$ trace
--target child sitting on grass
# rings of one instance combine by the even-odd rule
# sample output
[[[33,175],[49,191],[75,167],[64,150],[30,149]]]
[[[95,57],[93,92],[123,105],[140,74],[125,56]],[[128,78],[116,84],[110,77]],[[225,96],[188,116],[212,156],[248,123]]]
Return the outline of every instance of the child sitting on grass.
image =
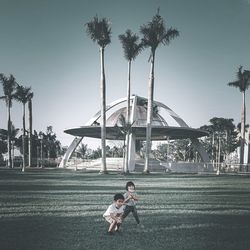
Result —
[[[111,204],[103,215],[103,216],[105,219],[110,225],[108,230],[108,234],[111,235],[113,235],[113,230],[116,232],[120,231],[119,230],[119,228],[122,223],[122,215],[124,211],[123,202],[124,204],[124,196],[120,193],[118,193],[114,195],[114,200],[113,204]]]
[[[130,181],[126,183],[126,188],[127,192],[124,195],[125,201],[124,199],[125,208],[124,210],[123,219],[126,218],[129,213],[132,212],[135,219],[138,225],[140,224],[140,221],[137,213],[136,204],[137,200],[138,202],[138,197],[135,191],[135,184],[131,181]],[[141,227],[143,227],[142,224]]]

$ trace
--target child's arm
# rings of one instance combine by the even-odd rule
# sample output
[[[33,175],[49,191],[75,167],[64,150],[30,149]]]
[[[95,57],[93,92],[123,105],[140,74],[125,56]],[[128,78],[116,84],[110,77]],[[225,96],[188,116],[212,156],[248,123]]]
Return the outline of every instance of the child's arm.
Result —
[[[115,215],[111,213],[110,212],[110,216],[114,221],[115,219],[116,223],[121,223],[122,221],[122,216],[120,216],[124,213],[120,213]]]
[[[134,197],[130,194],[129,195],[124,201],[123,204],[125,204],[132,198]]]
[[[130,195],[133,200],[138,201],[139,200],[138,196],[132,195]]]
[[[110,217],[118,223],[122,220],[121,219],[118,215],[119,214],[115,215],[112,213],[110,213]]]

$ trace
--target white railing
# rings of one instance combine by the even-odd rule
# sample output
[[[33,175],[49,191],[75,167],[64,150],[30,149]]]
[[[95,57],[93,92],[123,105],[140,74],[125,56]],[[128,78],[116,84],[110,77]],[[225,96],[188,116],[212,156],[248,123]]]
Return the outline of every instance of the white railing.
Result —
[[[101,158],[95,159],[86,159],[72,158],[68,161],[67,166],[67,168],[81,169],[88,170],[100,170],[101,162]],[[112,171],[121,171],[123,168],[123,158],[106,158],[106,160],[107,170]]]

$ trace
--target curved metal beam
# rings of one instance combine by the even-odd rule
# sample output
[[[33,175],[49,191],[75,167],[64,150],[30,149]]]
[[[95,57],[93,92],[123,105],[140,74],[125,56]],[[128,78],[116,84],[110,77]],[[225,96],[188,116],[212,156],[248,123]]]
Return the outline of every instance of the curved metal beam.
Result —
[[[67,164],[67,163],[70,158],[72,154],[75,150],[84,137],[75,137],[68,148],[61,161],[59,165],[59,168],[65,168]],[[106,112],[117,105],[121,103],[126,101],[128,99],[126,98],[121,98],[113,102],[106,106]],[[87,126],[91,126],[100,118],[101,114],[101,112],[99,111],[84,125]]]

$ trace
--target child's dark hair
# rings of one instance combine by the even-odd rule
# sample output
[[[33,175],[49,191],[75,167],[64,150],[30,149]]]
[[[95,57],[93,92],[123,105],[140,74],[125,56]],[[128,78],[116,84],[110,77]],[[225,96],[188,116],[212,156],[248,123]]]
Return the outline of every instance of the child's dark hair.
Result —
[[[124,194],[118,193],[114,195],[114,201],[116,201],[120,199],[123,200],[125,199],[123,195]]]
[[[126,183],[126,189],[127,191],[129,186],[133,186],[135,189],[135,184],[131,181],[130,181]]]

